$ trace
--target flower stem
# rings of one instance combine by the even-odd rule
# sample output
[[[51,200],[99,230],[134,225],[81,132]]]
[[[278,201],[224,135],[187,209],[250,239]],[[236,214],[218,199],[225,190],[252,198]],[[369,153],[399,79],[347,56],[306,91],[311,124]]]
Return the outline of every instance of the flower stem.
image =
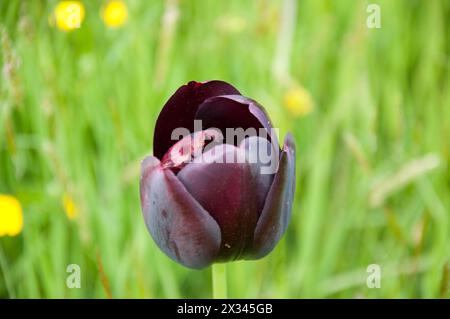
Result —
[[[227,264],[224,263],[220,264],[216,264],[212,265],[212,271],[213,293],[213,298],[216,299],[223,299],[227,298],[227,291],[226,270],[226,265]]]

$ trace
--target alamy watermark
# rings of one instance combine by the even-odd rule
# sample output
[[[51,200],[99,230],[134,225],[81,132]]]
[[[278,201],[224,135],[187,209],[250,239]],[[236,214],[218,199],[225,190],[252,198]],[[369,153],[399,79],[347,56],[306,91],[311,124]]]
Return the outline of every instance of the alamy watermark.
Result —
[[[366,24],[367,28],[371,29],[376,28],[381,28],[381,10],[380,5],[372,3],[367,6],[366,11],[368,15],[366,20]]]
[[[375,288],[381,288],[381,269],[380,265],[376,264],[369,264],[366,270],[368,274],[366,281],[366,283],[367,287],[372,289]]]
[[[164,167],[180,167],[187,163],[243,163],[258,164],[260,169],[260,174],[273,174],[277,172],[278,168],[280,151],[277,138],[280,129],[274,128],[267,129],[265,128],[226,128],[224,132],[219,129],[214,127],[202,130],[202,120],[194,120],[194,133],[183,127],[176,128],[172,131],[171,138],[173,141],[177,141],[168,152],[163,160]]]
[[[72,289],[77,288],[81,288],[81,269],[79,265],[75,264],[69,264],[66,269],[66,272],[70,274],[66,277],[66,284],[67,288]]]

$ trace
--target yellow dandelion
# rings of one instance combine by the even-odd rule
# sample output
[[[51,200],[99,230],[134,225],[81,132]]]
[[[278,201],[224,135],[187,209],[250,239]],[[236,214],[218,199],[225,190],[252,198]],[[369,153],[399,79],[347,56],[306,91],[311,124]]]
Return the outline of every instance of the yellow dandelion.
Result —
[[[76,218],[78,214],[78,209],[75,203],[70,195],[66,193],[63,197],[63,207],[67,216],[70,220],[72,220]]]
[[[51,25],[55,24],[61,30],[65,31],[69,31],[80,28],[85,16],[85,10],[83,4],[79,1],[60,1],[56,6],[51,17],[50,22]]]
[[[113,28],[119,27],[123,25],[127,22],[128,16],[128,10],[126,4],[121,0],[111,0],[106,3],[101,13],[101,16],[106,26]]]
[[[284,97],[284,105],[293,115],[298,116],[305,116],[312,112],[314,107],[312,98],[309,92],[304,88],[300,86],[297,86],[287,91]]]
[[[19,201],[14,197],[10,195],[6,195],[0,194],[0,237],[8,235],[11,236],[16,236],[22,231],[23,227],[23,215],[21,206]]]

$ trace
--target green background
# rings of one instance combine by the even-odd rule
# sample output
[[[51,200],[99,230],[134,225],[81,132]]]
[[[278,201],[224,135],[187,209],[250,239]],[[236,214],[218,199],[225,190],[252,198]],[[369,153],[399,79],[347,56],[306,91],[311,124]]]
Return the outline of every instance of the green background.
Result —
[[[242,93],[262,103],[283,135],[291,130],[297,143],[297,186],[292,221],[282,241],[268,257],[258,261],[240,261],[227,264],[229,296],[249,298],[360,297],[449,297],[450,217],[450,173],[449,162],[450,116],[450,3],[446,1],[380,0],[381,29],[366,27],[368,1],[301,0],[294,11],[288,7],[296,1],[128,1],[129,22],[117,30],[107,29],[98,15],[103,1],[83,1],[87,14],[81,28],[68,34],[50,26],[47,20],[57,1],[0,1],[1,65],[0,92],[0,193],[14,195],[22,202],[25,227],[19,237],[0,237],[0,297],[97,298],[211,297],[211,269],[197,271],[183,268],[161,253],[148,233],[141,215],[138,188],[140,160],[151,151],[154,123],[164,102],[179,86],[191,80],[223,79],[235,85]],[[282,103],[291,83],[299,83],[311,93],[315,107],[312,113],[299,117],[292,116]],[[66,288],[67,264],[78,264],[81,268],[81,289]],[[367,288],[367,268],[371,263],[381,266],[381,289]],[[70,193],[79,211],[76,220],[68,220],[61,202],[64,193]]]

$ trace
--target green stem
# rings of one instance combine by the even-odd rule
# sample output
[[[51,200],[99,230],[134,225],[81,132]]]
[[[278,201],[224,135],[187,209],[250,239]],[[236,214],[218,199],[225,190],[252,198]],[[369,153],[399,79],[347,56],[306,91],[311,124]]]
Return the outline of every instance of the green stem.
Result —
[[[212,271],[213,293],[213,298],[216,299],[223,299],[227,298],[227,291],[226,270],[226,265],[227,264],[224,263],[220,264],[216,264],[212,265]]]

